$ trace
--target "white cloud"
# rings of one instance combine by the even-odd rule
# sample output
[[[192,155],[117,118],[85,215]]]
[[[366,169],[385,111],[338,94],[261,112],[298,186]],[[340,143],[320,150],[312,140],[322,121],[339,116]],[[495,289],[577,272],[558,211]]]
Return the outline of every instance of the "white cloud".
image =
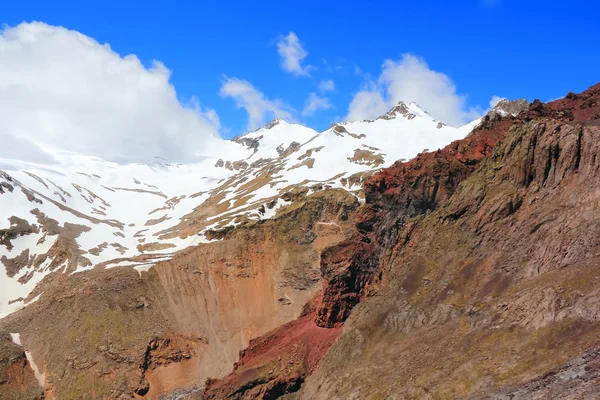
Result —
[[[27,143],[37,143],[44,146],[33,148],[31,156],[40,161],[47,161],[48,154],[40,153],[42,148],[58,149],[95,155],[119,162],[146,161],[156,156],[175,161],[190,161],[211,153],[225,142],[218,136],[219,120],[215,110],[202,110],[197,102],[186,108],[178,101],[174,87],[169,83],[170,71],[160,62],[154,61],[149,69],[144,67],[135,55],[121,56],[112,50],[108,44],[102,45],[79,32],[36,22],[6,28],[0,31],[0,142],[0,157],[11,158],[21,157],[20,153],[27,150]],[[4,145],[13,142],[16,147]]]
[[[250,82],[236,78],[227,78],[226,76],[220,90],[221,97],[230,97],[234,99],[238,108],[244,108],[248,114],[248,121],[247,130],[253,130],[265,124],[270,118],[281,118],[291,122],[295,120],[293,116],[294,110],[282,101],[278,99],[271,100],[266,98],[263,93],[253,86]]]
[[[400,100],[408,102],[414,101],[427,111],[433,116],[450,125],[459,126],[481,116],[484,111],[479,107],[467,107],[465,96],[457,94],[455,85],[447,75],[431,70],[423,59],[410,54],[406,54],[398,61],[387,60],[383,63],[381,75],[376,81],[368,82],[367,87],[355,95],[349,107],[347,119],[352,120],[373,119],[384,113]]]
[[[321,110],[326,110],[332,108],[332,105],[327,97],[320,97],[314,92],[310,94],[305,103],[305,106],[302,112],[302,116],[309,116],[313,115],[316,111]]]
[[[45,151],[39,144],[27,138],[9,133],[0,133],[0,158],[10,158],[22,161],[44,164],[53,164],[55,161],[50,152]],[[0,121],[0,127],[2,124]]]
[[[391,108],[389,102],[385,101],[381,93],[377,90],[363,90],[355,95],[349,106],[348,115],[343,119],[350,121],[369,119],[373,119],[385,113]]]
[[[294,32],[290,32],[287,36],[280,36],[277,45],[278,52],[281,58],[282,66],[283,70],[298,76],[310,76],[309,70],[315,69],[310,65],[303,65],[304,60],[309,53],[304,49],[297,36]]]
[[[319,90],[323,92],[327,92],[331,91],[331,92],[335,91],[335,83],[334,81],[330,79],[331,80],[323,80],[319,83],[318,88]]]
[[[490,108],[492,108],[496,106],[500,101],[505,100],[505,98],[503,97],[498,97],[500,96],[493,95],[489,103]]]
[[[170,83],[170,71],[160,62],[154,61],[151,67],[145,67],[135,55],[121,56],[109,48],[78,32],[34,22],[0,30],[0,158],[14,158],[39,162],[51,162],[53,151],[64,150],[96,155],[111,160],[122,162],[146,161],[155,156],[182,162],[213,154],[229,144],[219,137],[220,122],[216,111],[201,108],[197,99],[192,98],[189,105],[182,105],[177,99],[175,90]],[[482,114],[481,108],[467,108],[464,96],[457,95],[453,82],[444,74],[431,70],[423,60],[412,55],[405,55],[397,62],[385,60],[379,78],[367,84],[366,88],[355,95],[349,107],[347,119],[355,120],[378,117],[399,100],[416,101],[433,115],[452,125],[459,125]],[[225,77],[220,92],[221,96],[233,98],[239,108],[244,108],[248,114],[248,129],[253,130],[275,116],[293,122],[296,111],[280,99],[270,99],[247,81]],[[312,66],[303,64],[307,54],[294,32],[290,32],[286,37],[281,37],[277,45],[284,69],[294,74],[308,76]],[[333,108],[328,98],[310,93],[301,115],[308,116],[320,110]],[[322,93],[336,90],[334,80],[322,80],[318,87]]]

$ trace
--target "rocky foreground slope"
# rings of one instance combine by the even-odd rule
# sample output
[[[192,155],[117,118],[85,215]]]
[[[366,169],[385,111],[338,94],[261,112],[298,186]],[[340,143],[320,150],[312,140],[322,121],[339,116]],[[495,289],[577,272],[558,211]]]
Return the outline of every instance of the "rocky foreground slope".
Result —
[[[365,184],[366,204],[356,211],[356,230],[352,237],[323,251],[320,264],[325,281],[322,292],[309,303],[300,318],[254,340],[242,354],[232,374],[218,381],[210,381],[202,398],[393,399],[517,399],[588,399],[600,397],[600,290],[600,191],[600,83],[580,94],[569,93],[566,98],[546,104],[536,101],[517,116],[490,115],[465,139],[456,141],[439,151],[421,154],[409,162],[399,162],[370,178]]]

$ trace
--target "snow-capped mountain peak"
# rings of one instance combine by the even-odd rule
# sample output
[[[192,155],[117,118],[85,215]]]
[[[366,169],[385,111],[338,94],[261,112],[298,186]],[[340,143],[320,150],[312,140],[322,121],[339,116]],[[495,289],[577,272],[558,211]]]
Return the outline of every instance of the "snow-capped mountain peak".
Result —
[[[410,120],[416,117],[424,118],[432,121],[441,122],[433,117],[426,111],[415,102],[408,102],[400,101],[395,105],[386,113],[376,119],[385,119],[387,120],[402,117]]]

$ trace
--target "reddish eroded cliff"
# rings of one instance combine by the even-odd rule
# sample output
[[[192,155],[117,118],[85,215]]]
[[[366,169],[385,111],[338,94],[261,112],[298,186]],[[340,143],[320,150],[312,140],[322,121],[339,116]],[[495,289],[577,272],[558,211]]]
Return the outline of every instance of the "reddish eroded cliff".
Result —
[[[488,118],[467,137],[452,143],[444,148],[434,152],[420,154],[415,158],[407,162],[398,162],[374,175],[364,183],[366,202],[357,212],[357,235],[326,250],[321,255],[321,270],[326,283],[323,290],[322,302],[318,309],[316,322],[318,326],[329,327],[337,326],[345,321],[353,307],[360,302],[360,298],[366,293],[373,277],[379,269],[382,255],[396,241],[398,233],[410,218],[430,212],[452,195],[460,182],[470,175],[504,138],[509,128],[520,119],[511,115],[503,117],[497,116],[492,120]]]
[[[208,380],[203,398],[208,399],[274,399],[299,390],[306,376],[313,372],[318,364],[340,333],[340,327],[331,329],[318,327],[314,322],[314,313],[310,313],[290,322],[259,338],[252,340],[247,348],[240,352],[240,361],[235,364],[233,372],[225,378],[215,381]]]

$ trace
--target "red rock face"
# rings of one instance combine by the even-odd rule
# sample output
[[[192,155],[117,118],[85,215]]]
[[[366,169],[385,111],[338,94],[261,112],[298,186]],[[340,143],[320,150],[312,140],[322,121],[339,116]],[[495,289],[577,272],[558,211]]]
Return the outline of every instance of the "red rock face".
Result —
[[[323,295],[317,313],[315,323],[321,327],[333,328],[341,325],[348,317],[352,308],[359,303],[361,295],[369,284],[373,275],[377,271],[378,249],[374,243],[370,243],[366,237],[359,237],[343,242],[336,246],[325,250],[321,257],[321,270],[326,283],[323,290]]]
[[[366,204],[357,211],[357,235],[324,251],[321,257],[321,270],[326,283],[323,290],[322,302],[318,308],[316,322],[318,326],[325,327],[339,326],[346,320],[352,309],[367,292],[373,277],[378,271],[383,251],[395,243],[398,233],[408,219],[431,211],[452,195],[460,182],[470,175],[504,138],[509,127],[516,121],[516,117],[509,116],[493,121],[487,121],[466,138],[452,143],[443,149],[430,153],[422,153],[409,162],[398,162],[371,177],[364,185]]]
[[[274,399],[288,393],[293,393],[300,389],[305,377],[314,370],[340,333],[340,328],[329,329],[318,327],[314,322],[314,313],[310,313],[275,330],[259,338],[252,340],[247,348],[240,352],[240,360],[234,367],[233,373],[218,381],[208,381],[203,398],[210,399]]]
[[[591,121],[600,119],[600,83],[591,87],[580,94],[568,93],[565,98],[548,103],[542,103],[538,100],[534,101],[530,106],[529,110],[521,117],[526,120],[544,117],[562,121]]]

